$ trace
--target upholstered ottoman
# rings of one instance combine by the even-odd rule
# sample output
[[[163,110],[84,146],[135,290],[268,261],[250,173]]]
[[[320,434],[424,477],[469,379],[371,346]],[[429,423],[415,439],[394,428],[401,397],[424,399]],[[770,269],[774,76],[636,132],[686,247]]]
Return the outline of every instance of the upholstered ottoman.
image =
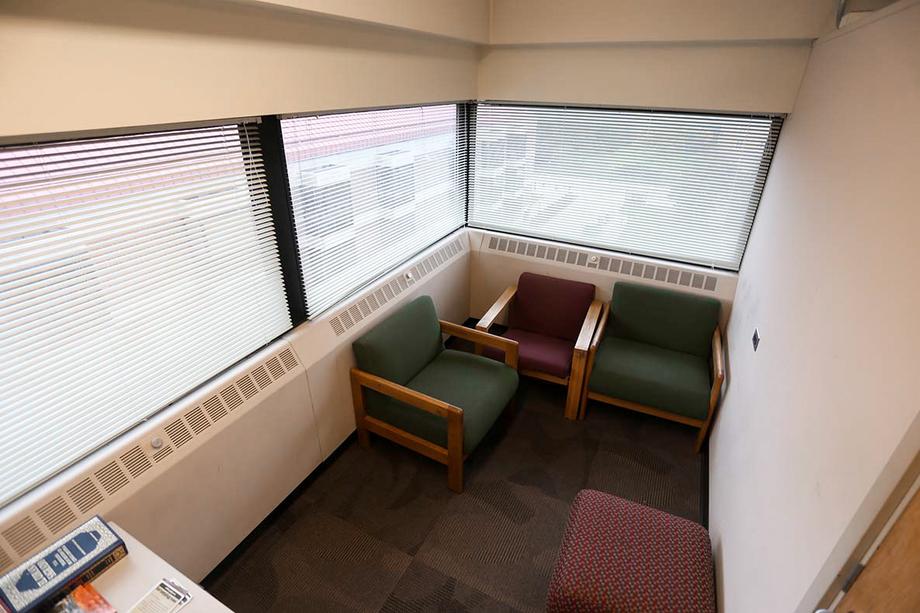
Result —
[[[549,588],[547,610],[552,613],[570,612],[677,613],[716,612],[711,546],[707,531],[694,522],[604,493],[592,490],[581,490],[575,498]]]

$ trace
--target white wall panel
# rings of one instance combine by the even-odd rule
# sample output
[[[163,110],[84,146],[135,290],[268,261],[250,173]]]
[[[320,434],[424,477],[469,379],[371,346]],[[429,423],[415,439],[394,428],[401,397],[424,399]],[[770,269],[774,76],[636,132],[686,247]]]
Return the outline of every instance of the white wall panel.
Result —
[[[26,0],[5,0],[0,9],[0,137],[170,123],[273,114],[471,99],[475,97],[477,56],[474,46],[395,30],[225,2],[159,2],[152,0],[74,0],[66,2],[33,2]]]
[[[499,47],[486,50],[479,65],[479,98],[486,100],[525,101],[648,108],[767,113],[783,113],[791,111],[810,52],[810,42],[782,42],[784,43],[604,45],[575,45]]]
[[[742,269],[727,340],[730,370],[723,404],[710,443],[710,528],[715,546],[722,610],[750,612],[811,611],[920,445],[920,413],[914,381],[920,368],[920,289],[916,269],[920,251],[915,161],[920,157],[920,2],[894,4],[881,19],[860,24],[817,42],[794,110],[783,129]],[[763,338],[755,354],[749,341],[756,326]]]

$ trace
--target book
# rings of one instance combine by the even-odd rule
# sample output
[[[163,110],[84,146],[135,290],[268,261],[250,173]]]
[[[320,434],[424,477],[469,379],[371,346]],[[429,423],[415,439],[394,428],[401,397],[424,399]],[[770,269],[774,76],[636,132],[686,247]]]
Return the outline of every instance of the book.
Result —
[[[7,613],[26,613],[50,604],[77,586],[91,581],[127,554],[127,549],[122,539],[97,515],[13,569],[0,578],[0,608]]]
[[[117,613],[116,611],[104,597],[96,591],[92,584],[86,584],[78,586],[63,599],[57,602],[51,609],[51,613]]]

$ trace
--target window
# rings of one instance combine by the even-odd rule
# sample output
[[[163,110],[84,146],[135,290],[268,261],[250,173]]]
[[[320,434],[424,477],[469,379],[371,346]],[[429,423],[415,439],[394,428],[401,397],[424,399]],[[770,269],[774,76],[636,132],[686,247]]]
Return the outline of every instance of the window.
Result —
[[[474,164],[472,177],[469,225],[474,226],[737,271],[746,245],[781,124],[780,118],[679,113],[479,104],[476,111]]]
[[[438,105],[291,118],[281,122],[308,315],[312,318],[465,223],[466,149],[464,107],[456,105]]]
[[[0,148],[0,458],[0,504],[12,499],[97,448],[289,329],[291,324],[285,296],[255,126],[233,125]]]

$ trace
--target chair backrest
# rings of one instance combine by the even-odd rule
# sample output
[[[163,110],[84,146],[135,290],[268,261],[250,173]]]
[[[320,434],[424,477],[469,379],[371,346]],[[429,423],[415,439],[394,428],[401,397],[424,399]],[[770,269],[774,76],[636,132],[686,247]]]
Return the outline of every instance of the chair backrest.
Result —
[[[530,273],[522,273],[519,278],[517,290],[510,309],[509,322],[511,327],[571,341],[576,340],[588,310],[595,296],[595,288],[593,284],[562,279]]]
[[[719,318],[720,303],[717,299],[640,284],[625,282],[618,282],[614,285],[608,331],[614,336],[642,342],[663,348],[704,357],[711,354],[711,339]]]
[[[430,296],[424,295],[411,301],[352,343],[358,368],[404,386],[443,350],[443,342],[436,310]]]

